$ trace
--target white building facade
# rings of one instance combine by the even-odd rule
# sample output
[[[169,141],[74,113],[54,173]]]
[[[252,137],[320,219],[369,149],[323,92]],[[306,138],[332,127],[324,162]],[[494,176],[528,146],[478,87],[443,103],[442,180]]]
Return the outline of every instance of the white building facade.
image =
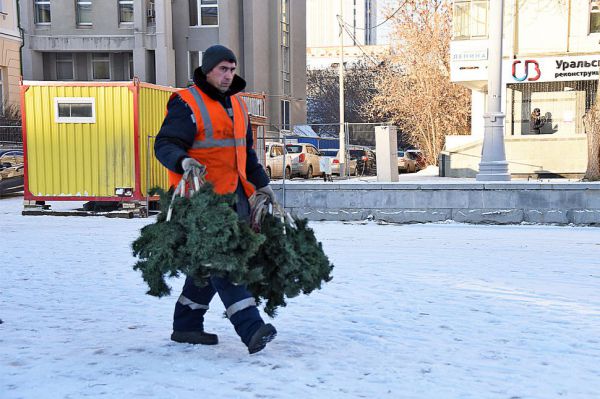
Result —
[[[586,158],[585,150],[586,142],[582,118],[595,100],[600,68],[600,1],[579,0],[504,0],[504,8],[502,78],[503,111],[506,115],[505,131],[507,158],[512,174],[545,172],[558,174],[576,174],[585,172]],[[460,147],[484,137],[483,114],[487,111],[488,59],[488,26],[489,0],[455,0],[453,13],[454,29],[451,45],[451,77],[453,81],[470,89],[472,94],[471,136],[448,137],[446,150],[457,153]],[[561,143],[562,148],[572,151],[573,162],[565,164],[551,158],[558,155],[551,145],[552,141]],[[538,134],[530,128],[530,114],[538,107],[545,122]],[[527,160],[527,145],[544,153],[536,154],[535,150],[529,151],[531,158]],[[518,164],[530,164],[529,168]]]
[[[307,47],[327,47],[339,44],[340,22],[338,17],[343,18],[344,26],[344,42],[346,46],[367,45],[376,44],[377,36],[376,22],[377,18],[377,0],[306,0],[307,13],[306,17],[307,27],[307,36],[306,43]]]
[[[369,57],[374,61],[380,59],[382,55],[388,55],[390,50],[390,33],[392,22],[388,16],[400,6],[396,1],[388,0],[306,0],[307,65],[308,69],[323,69],[337,66],[340,60],[340,51],[341,47],[340,34],[343,26],[344,62],[347,66]]]

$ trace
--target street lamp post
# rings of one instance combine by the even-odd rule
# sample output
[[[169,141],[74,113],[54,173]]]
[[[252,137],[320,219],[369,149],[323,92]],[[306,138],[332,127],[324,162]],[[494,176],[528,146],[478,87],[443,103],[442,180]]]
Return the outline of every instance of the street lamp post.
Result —
[[[339,111],[340,115],[339,119],[340,123],[339,138],[339,159],[340,177],[345,176],[346,151],[345,122],[345,109],[344,105],[345,101],[344,94],[344,29],[343,25],[344,21],[343,16],[343,0],[340,0],[340,12],[339,16],[340,36],[340,51],[339,74]]]
[[[506,159],[504,143],[504,124],[505,114],[501,112],[502,96],[502,40],[504,0],[490,1],[490,25],[489,46],[490,52],[488,70],[488,109],[484,117],[485,122],[483,147],[481,161],[479,165],[479,172],[476,176],[477,181],[507,181],[511,179]]]

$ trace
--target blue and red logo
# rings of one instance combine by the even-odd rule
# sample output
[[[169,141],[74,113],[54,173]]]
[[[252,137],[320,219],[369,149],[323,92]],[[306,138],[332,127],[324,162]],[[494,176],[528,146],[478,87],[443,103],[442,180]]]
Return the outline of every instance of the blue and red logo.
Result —
[[[515,80],[519,82],[528,81],[537,81],[541,77],[541,73],[538,62],[534,60],[525,60],[523,67],[523,75],[517,76],[517,66],[524,62],[520,60],[515,60],[512,65],[512,75]],[[535,74],[535,75],[530,76],[530,72],[531,68]],[[529,66],[532,65],[532,68]]]

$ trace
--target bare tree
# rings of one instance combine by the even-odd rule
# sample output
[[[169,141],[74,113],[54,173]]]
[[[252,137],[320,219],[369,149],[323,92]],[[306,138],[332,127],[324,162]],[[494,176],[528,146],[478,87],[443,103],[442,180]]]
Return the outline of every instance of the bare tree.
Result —
[[[375,114],[389,118],[403,130],[409,142],[422,150],[428,164],[435,164],[444,145],[445,134],[469,134],[470,93],[467,89],[450,82],[450,51],[452,4],[451,0],[406,0],[404,6],[393,15],[393,32],[391,36],[393,54],[389,60],[387,71],[381,74],[376,83],[378,93],[373,100]]]
[[[583,179],[585,180],[592,181],[600,180],[600,91],[598,91],[596,95],[596,99],[594,104],[586,113],[583,118],[584,127],[587,134],[588,144],[588,162],[586,172]]]
[[[307,70],[307,115],[308,123],[315,124],[333,123],[339,120],[339,86],[337,82],[338,79],[336,71],[331,68],[325,69],[311,69]]]
[[[347,66],[344,73],[345,103],[345,121],[351,123],[380,122],[379,118],[371,110],[371,102],[376,93],[375,81],[379,73],[379,66],[374,64],[372,60],[365,58]],[[308,69],[307,74],[307,113],[308,123],[317,124],[321,123],[332,124],[329,130],[333,133],[339,132],[339,127],[332,125],[339,122],[339,77],[337,68],[329,68],[325,69]],[[315,130],[328,130],[315,127]]]

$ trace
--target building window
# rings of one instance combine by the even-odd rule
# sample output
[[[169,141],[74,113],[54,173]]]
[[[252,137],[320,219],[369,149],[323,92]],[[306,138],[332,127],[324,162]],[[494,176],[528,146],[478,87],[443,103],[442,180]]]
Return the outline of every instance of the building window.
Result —
[[[374,26],[377,23],[376,18],[377,17],[376,6],[373,4],[373,0],[367,0],[365,4],[365,45],[374,45],[376,40],[375,41],[376,33],[375,35],[376,29]]]
[[[72,53],[56,53],[56,70],[57,80],[74,80],[74,66],[73,57]]]
[[[134,0],[118,0],[119,24],[132,24],[134,21]]]
[[[188,79],[193,82],[194,72],[197,68],[201,66],[202,52],[198,51],[189,51],[188,54]]]
[[[600,1],[598,0],[590,0],[590,33],[600,33]]]
[[[488,14],[489,0],[457,0],[454,2],[453,17],[453,33],[454,39],[460,39],[483,38],[487,37],[488,19]]]
[[[289,100],[282,100],[281,103],[281,129],[284,130],[289,131],[290,129],[290,104]]]
[[[218,0],[189,0],[190,26],[218,26],[219,22],[218,13]]]
[[[128,75],[130,80],[132,80],[134,77],[134,66],[133,55],[132,53],[128,53],[127,55],[128,59]]]
[[[155,9],[155,1],[153,0],[148,0],[147,5],[146,11],[147,23],[148,26],[155,26],[156,22]]]
[[[34,13],[35,23],[41,25],[47,25],[51,23],[50,0],[34,0]]]
[[[281,45],[282,67],[282,78],[283,94],[290,94],[291,90],[290,75],[290,58],[289,27],[289,0],[281,0]]]
[[[598,80],[580,80],[576,81],[561,81],[518,83],[508,83],[506,94],[507,102],[506,135],[555,134],[568,135],[585,134],[582,117],[577,117],[583,115],[594,105],[598,88]],[[531,125],[532,111],[539,107],[541,116],[541,124],[537,127]]]
[[[0,0],[0,13],[5,14],[6,14],[5,8],[4,5],[4,0]]]
[[[92,0],[77,0],[76,5],[76,15],[77,25],[86,27],[92,25],[91,10],[92,12]]]
[[[95,99],[92,97],[54,97],[55,113],[55,121],[58,123],[96,123],[95,114]]]
[[[110,80],[110,58],[108,53],[92,53],[92,80]]]

